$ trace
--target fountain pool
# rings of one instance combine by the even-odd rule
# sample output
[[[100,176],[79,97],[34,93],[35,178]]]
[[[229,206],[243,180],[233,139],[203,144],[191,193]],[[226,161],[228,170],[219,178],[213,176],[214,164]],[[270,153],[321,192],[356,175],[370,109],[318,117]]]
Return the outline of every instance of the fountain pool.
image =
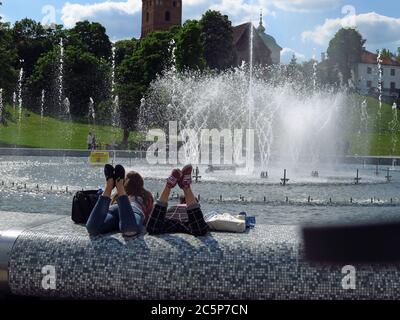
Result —
[[[258,174],[243,176],[235,174],[231,171],[218,171],[205,174],[206,166],[200,166],[201,181],[194,185],[194,191],[200,198],[204,211],[222,211],[236,213],[244,211],[257,217],[257,222],[261,224],[288,225],[295,225],[311,223],[332,223],[392,220],[398,218],[400,206],[400,170],[389,171],[394,180],[388,184],[385,179],[385,167],[381,167],[381,175],[375,176],[375,166],[364,165],[339,165],[319,167],[319,177],[312,177],[310,172],[300,166],[297,172],[288,171],[289,184],[285,187],[279,185],[284,169],[271,167],[268,179],[262,179]],[[0,161],[0,210],[33,213],[51,213],[69,216],[71,210],[72,194],[78,190],[102,187],[104,179],[101,167],[94,167],[87,164],[87,158],[63,157],[29,157],[1,156]],[[172,166],[151,166],[145,160],[117,158],[117,162],[122,164],[129,170],[139,171],[145,177],[147,189],[155,195],[160,191]],[[353,184],[357,169],[360,170],[361,183],[357,185]]]

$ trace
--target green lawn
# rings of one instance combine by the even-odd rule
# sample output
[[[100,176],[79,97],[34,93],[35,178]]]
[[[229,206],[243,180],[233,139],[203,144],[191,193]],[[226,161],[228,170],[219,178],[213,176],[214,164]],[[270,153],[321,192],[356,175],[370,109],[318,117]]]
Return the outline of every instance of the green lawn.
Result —
[[[95,132],[97,139],[103,146],[110,144],[114,141],[121,142],[122,138],[122,130],[113,128],[110,126],[93,126],[88,124],[64,121],[49,117],[44,117],[42,121],[40,115],[27,110],[23,110],[21,124],[19,124],[18,117],[18,112],[9,107],[8,109],[12,114],[13,121],[8,121],[8,126],[4,126],[0,125],[0,146],[16,146],[34,148],[63,149],[87,149],[86,138],[89,132]],[[380,124],[378,127],[378,100],[370,97],[367,98],[359,96],[354,98],[359,102],[354,104],[354,99],[349,100],[349,115],[346,114],[347,130],[346,138],[350,144],[350,154],[379,156],[400,155],[400,130],[398,130],[396,137],[399,141],[394,149],[393,147],[393,138],[391,128],[391,123],[393,119],[392,105],[383,104],[382,109],[382,115]],[[366,98],[368,105],[368,121],[367,132],[360,124],[360,108],[356,105]],[[141,137],[137,134],[131,133],[130,140],[130,144],[140,141]],[[377,134],[379,126],[381,134]]]
[[[63,149],[87,149],[86,139],[90,131],[96,134],[97,143],[101,142],[102,146],[110,144],[114,141],[121,142],[122,138],[122,130],[107,126],[92,125],[74,122],[64,121],[49,117],[45,117],[41,119],[40,115],[27,110],[23,110],[21,124],[19,124],[18,117],[18,112],[9,107],[7,111],[11,112],[13,121],[9,121],[7,126],[0,125],[0,145],[5,146],[16,146],[34,148]],[[134,142],[139,137],[131,133],[130,142]]]
[[[363,127],[361,130],[361,134],[359,133],[360,127],[360,110],[356,109],[351,118],[352,129],[348,136],[348,139],[350,143],[350,153],[353,154],[377,156],[400,156],[400,131],[396,130],[395,138],[399,141],[393,149],[393,132],[392,128],[393,122],[393,114],[392,105],[386,104],[382,104],[381,115],[381,121],[378,121],[379,117],[378,118],[379,103],[377,99],[370,97],[356,97],[359,102],[365,99],[368,105],[368,121],[367,129],[366,133]],[[398,113],[400,121],[400,109]]]

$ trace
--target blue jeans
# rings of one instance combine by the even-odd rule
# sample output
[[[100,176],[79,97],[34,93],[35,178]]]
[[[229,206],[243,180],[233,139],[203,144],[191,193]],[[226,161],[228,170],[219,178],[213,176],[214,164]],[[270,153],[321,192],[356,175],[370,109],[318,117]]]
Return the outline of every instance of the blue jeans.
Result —
[[[135,202],[131,203],[127,195],[118,197],[117,204],[110,207],[111,199],[103,196],[100,196],[96,205],[92,211],[86,225],[88,233],[92,236],[114,232],[119,230],[124,234],[138,234],[142,233],[144,226],[144,215],[142,211]]]

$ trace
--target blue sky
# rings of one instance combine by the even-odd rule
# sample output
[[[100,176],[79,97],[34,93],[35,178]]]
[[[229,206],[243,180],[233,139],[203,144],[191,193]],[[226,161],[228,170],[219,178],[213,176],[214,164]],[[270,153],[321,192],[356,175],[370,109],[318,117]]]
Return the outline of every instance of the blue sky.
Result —
[[[394,50],[400,47],[400,1],[390,0],[240,0],[183,0],[184,20],[200,17],[203,12],[210,8],[219,10],[229,15],[234,24],[251,21],[258,25],[260,8],[264,13],[264,22],[268,33],[275,37],[278,43],[283,47],[282,60],[286,63],[295,52],[299,60],[309,59],[314,56],[319,58],[321,53],[326,50],[329,40],[341,26],[356,26],[367,41],[367,49],[374,51],[380,48],[384,47]],[[141,13],[141,0],[3,0],[0,14],[8,21],[12,23],[20,19],[27,17],[46,23],[55,22],[71,28],[77,21],[83,20],[98,21],[105,25],[112,40],[139,37],[140,33]]]

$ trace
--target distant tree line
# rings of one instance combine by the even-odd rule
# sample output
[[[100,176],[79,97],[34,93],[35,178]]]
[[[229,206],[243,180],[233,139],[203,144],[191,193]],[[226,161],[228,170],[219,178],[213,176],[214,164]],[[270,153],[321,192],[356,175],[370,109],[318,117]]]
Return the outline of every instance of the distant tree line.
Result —
[[[4,93],[3,100],[9,104],[13,102],[13,93],[17,91],[17,85],[21,67],[24,71],[23,86],[24,107],[36,112],[40,112],[42,93],[45,89],[45,100],[44,111],[46,115],[57,116],[59,112],[60,60],[60,42],[62,38],[64,47],[62,95],[70,100],[72,118],[76,121],[87,121],[89,97],[94,98],[97,122],[110,123],[110,112],[112,105],[111,79],[112,71],[112,44],[103,26],[99,23],[86,21],[78,22],[72,29],[65,29],[61,24],[50,28],[30,19],[23,19],[13,25],[0,21],[0,86]],[[174,27],[167,31],[159,31],[151,33],[143,39],[122,40],[115,43],[116,87],[114,94],[119,96],[121,119],[121,125],[124,130],[123,144],[127,144],[130,132],[137,130],[137,122],[141,101],[153,80],[165,70],[171,67],[175,56],[175,64],[178,71],[195,70],[207,72],[219,72],[232,67],[234,50],[232,24],[228,17],[217,11],[208,10],[200,20],[187,20],[182,27]],[[313,60],[299,64],[294,56],[286,69],[287,77],[308,79],[317,71],[318,83],[325,85],[339,85],[341,73],[342,82],[347,83],[356,65],[360,61],[362,49],[365,41],[355,29],[341,29],[330,42],[328,50],[328,60],[318,64]],[[384,51],[385,55],[393,54]]]
[[[361,59],[363,47],[366,41],[356,29],[348,28],[342,28],[336,33],[334,37],[330,40],[325,60],[320,62],[314,59],[312,59],[301,64],[297,62],[297,59],[294,55],[287,67],[287,73],[292,78],[300,78],[306,82],[310,85],[309,79],[315,77],[319,86],[337,87],[349,85],[349,81],[356,72],[356,68]]]
[[[382,57],[389,58],[397,61],[400,62],[400,47],[398,47],[397,50],[397,52],[393,52],[388,49],[384,48],[380,51]],[[377,52],[379,55],[379,50]]]
[[[366,41],[356,29],[350,28],[342,28],[336,33],[334,37],[330,40],[326,55],[326,60],[319,63],[313,59],[299,64],[295,55],[293,55],[292,59],[286,68],[287,75],[292,78],[311,79],[315,71],[318,84],[323,86],[336,87],[343,86],[348,87],[350,83],[349,81],[352,77],[357,75],[357,67],[360,62]],[[389,58],[400,62],[400,48],[397,49],[397,52],[392,52],[388,49],[383,48],[382,50],[377,50],[376,53],[381,54],[383,58]]]
[[[71,29],[66,29],[60,25],[49,27],[30,19],[23,19],[13,25],[0,21],[0,86],[4,91],[3,100],[10,105],[13,100],[13,93],[18,91],[18,80],[21,68],[23,68],[24,107],[36,112],[40,112],[42,93],[45,89],[45,101],[44,110],[46,115],[57,116],[59,112],[61,38],[64,46],[62,96],[70,100],[72,118],[76,121],[87,121],[88,113],[88,105],[90,97],[94,98],[97,121],[109,124],[112,101],[111,83],[112,65],[112,44],[103,26],[99,23],[85,21],[79,22]],[[123,144],[127,144],[130,132],[136,130],[137,120],[141,100],[152,81],[166,69],[172,66],[173,52],[176,60],[176,66],[179,71],[192,70],[211,70],[220,71],[229,68],[233,64],[232,24],[227,17],[216,11],[207,11],[200,20],[189,20],[181,27],[174,27],[170,30],[153,32],[143,39],[122,40],[115,43],[116,89],[114,93],[119,96],[122,125],[124,132]]]

